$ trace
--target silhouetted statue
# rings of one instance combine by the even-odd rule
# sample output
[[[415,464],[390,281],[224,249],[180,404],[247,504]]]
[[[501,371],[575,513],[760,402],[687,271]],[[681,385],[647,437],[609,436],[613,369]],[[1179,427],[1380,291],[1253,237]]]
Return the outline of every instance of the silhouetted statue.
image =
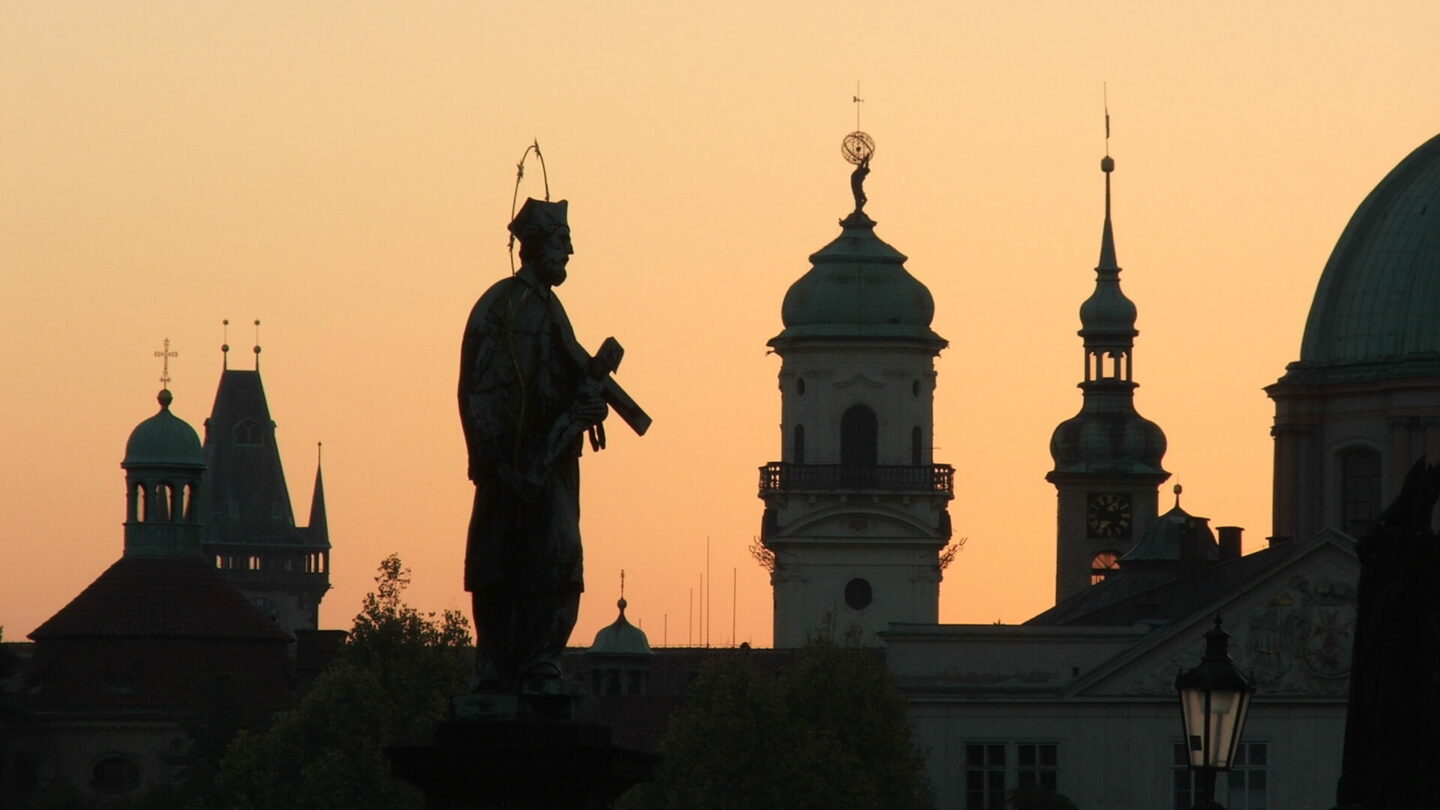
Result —
[[[602,382],[587,355],[579,351],[568,318],[553,288],[564,282],[572,249],[565,201],[551,203],[528,199],[508,227],[520,243],[521,269],[490,287],[473,306],[463,338],[458,401],[469,454],[469,476],[476,486],[465,560],[465,588],[471,592],[477,635],[477,677],[479,690],[516,690],[526,680],[559,678],[558,660],[576,620],[583,585],[581,540],[579,532],[579,458],[587,429],[598,444],[598,428],[608,414]]]
[[[868,154],[859,160],[851,176],[850,182],[855,203],[855,212],[862,212],[868,199],[863,190],[863,183],[870,172],[869,165],[870,157]]]
[[[1411,468],[1399,497],[1378,516],[1375,527],[1356,545],[1361,567],[1342,771],[1337,792],[1339,807],[1369,810],[1414,810],[1440,808],[1440,540],[1430,529],[1432,511],[1440,492],[1440,465],[1427,466],[1423,457]]]

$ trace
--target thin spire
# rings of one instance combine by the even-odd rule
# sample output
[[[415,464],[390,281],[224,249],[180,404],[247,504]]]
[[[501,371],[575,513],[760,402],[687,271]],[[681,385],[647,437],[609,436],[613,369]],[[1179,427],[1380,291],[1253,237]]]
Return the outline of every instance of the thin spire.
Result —
[[[231,322],[227,319],[222,320],[222,344],[221,348],[222,352],[222,371],[228,370],[228,354],[230,347],[228,340],[228,327]]]
[[[328,524],[321,463],[321,454],[322,442],[317,442],[317,465],[308,525],[307,528],[313,538],[320,540],[328,541]]]
[[[1105,138],[1105,154],[1101,162],[1101,169],[1105,177],[1105,210],[1100,257],[1097,269],[1112,270],[1119,270],[1114,243],[1111,215],[1112,194],[1111,189],[1111,177],[1116,163],[1109,153],[1110,125],[1110,116],[1108,110],[1108,90],[1106,88],[1104,104]]]
[[[255,332],[255,344],[253,349],[255,357],[255,371],[259,371],[259,363],[261,350],[259,334],[261,322],[259,319],[254,320]]]

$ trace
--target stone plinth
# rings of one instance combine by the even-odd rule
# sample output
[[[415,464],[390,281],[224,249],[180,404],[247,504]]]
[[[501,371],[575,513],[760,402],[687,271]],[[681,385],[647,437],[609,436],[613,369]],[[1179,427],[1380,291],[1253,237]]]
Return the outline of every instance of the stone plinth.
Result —
[[[627,789],[651,778],[657,755],[615,747],[608,726],[561,720],[517,718],[510,719],[452,720],[439,723],[433,744],[388,748],[394,776],[419,787],[425,793],[427,810],[605,810]]]

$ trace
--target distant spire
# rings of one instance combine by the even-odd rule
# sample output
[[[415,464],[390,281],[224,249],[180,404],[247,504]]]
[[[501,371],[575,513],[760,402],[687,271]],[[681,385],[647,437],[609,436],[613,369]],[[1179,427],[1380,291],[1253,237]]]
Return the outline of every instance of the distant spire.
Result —
[[[321,462],[321,454],[322,442],[317,442],[317,466],[308,525],[307,528],[313,538],[328,539],[328,527]]]
[[[625,574],[624,569],[621,569],[620,574],[620,598],[617,603],[621,616],[623,616],[628,603],[624,596],[625,582]]]
[[[230,322],[227,318],[222,321],[223,336],[221,349],[222,351],[222,370],[228,370],[228,353],[230,349],[228,341],[228,327]]]
[[[1111,215],[1111,177],[1116,163],[1109,153],[1110,125],[1110,116],[1108,110],[1108,90],[1104,108],[1105,130],[1105,154],[1101,162],[1101,169],[1105,176],[1105,212],[1099,263],[1097,269],[1119,270],[1114,243]]]
[[[259,335],[259,328],[261,324],[260,319],[254,320],[255,332],[255,344],[253,349],[255,356],[255,371],[259,371],[259,362],[261,350]]]

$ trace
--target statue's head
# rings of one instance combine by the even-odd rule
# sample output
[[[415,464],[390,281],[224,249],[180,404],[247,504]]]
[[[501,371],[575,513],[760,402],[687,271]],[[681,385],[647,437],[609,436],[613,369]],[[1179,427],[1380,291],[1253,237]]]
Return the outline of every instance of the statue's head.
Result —
[[[573,251],[568,224],[568,201],[549,202],[528,198],[508,227],[520,244],[519,254],[523,266],[531,268],[544,283],[554,287],[564,282],[568,260]]]

